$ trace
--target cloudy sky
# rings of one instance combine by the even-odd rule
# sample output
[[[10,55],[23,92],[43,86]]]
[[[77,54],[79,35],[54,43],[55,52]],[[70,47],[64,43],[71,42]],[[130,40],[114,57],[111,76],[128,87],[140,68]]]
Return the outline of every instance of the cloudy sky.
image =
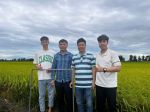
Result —
[[[69,44],[69,48],[68,49],[74,53],[78,52],[77,51],[76,40],[82,37],[87,40],[87,50],[92,53],[96,54],[99,50],[98,44],[96,39],[99,35],[104,34],[108,35],[110,38],[109,44],[109,48],[116,51],[121,55],[126,57],[131,54],[136,55],[150,55],[150,1],[148,0],[1,0],[0,3],[0,58],[5,58],[10,59],[18,57],[24,57],[28,58],[33,57],[35,52],[41,49],[39,38],[44,35],[50,38],[50,47],[56,51],[58,51],[58,41],[63,38],[68,40]]]

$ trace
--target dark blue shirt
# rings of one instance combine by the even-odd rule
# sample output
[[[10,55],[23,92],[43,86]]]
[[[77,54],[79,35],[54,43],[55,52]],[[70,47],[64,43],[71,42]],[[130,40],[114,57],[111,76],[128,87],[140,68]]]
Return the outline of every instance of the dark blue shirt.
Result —
[[[62,54],[59,52],[56,54],[55,54],[52,66],[52,69],[71,69],[72,57],[73,55],[69,52],[65,52],[67,53]],[[57,70],[59,71],[52,71],[51,77],[53,77],[51,78],[59,82],[60,82],[64,81],[62,82],[67,82],[71,80],[71,77],[72,73],[71,75],[72,71],[70,70],[71,71],[67,70],[69,71],[65,70],[66,71],[62,70]]]

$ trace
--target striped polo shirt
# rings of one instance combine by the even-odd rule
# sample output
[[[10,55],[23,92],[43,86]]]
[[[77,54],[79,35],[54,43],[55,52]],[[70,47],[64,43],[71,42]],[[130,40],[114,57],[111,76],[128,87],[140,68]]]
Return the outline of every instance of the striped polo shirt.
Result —
[[[86,53],[82,55],[79,54],[73,55],[72,62],[72,66],[75,70],[75,87],[82,88],[91,88],[92,86],[93,75],[92,74],[92,69],[95,65],[95,59],[93,55],[89,53]]]

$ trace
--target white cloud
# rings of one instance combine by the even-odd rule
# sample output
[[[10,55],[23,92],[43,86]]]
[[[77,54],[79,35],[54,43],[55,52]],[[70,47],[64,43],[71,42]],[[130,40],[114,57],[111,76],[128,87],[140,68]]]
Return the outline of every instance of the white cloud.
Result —
[[[1,57],[9,58],[23,55],[24,56],[32,56],[36,50],[40,48],[39,40],[41,36],[46,35],[50,37],[51,44],[50,47],[58,51],[58,41],[62,38],[66,38],[69,42],[69,50],[73,52],[77,52],[76,42],[78,38],[84,37],[87,41],[87,49],[89,52],[96,53],[99,49],[97,42],[97,37],[101,34],[105,33],[110,37],[110,41],[109,46],[114,50],[124,55],[133,53],[136,54],[150,54],[149,48],[150,40],[149,36],[150,34],[149,30],[150,28],[149,18],[150,14],[150,1],[132,0],[134,1],[128,0],[124,1],[118,0],[113,1],[105,0],[93,0],[95,1],[87,0],[78,1],[74,0],[44,0],[6,0],[4,1],[0,1],[0,16],[1,14],[0,23],[0,51]]]

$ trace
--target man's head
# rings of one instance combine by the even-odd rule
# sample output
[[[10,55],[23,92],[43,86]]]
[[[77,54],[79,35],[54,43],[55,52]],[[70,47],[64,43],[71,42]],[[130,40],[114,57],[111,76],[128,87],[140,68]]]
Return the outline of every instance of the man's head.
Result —
[[[108,42],[109,41],[109,37],[107,35],[103,34],[101,35],[97,38],[98,42],[104,40],[106,40]]]
[[[85,52],[86,46],[86,40],[82,38],[81,38],[77,40],[77,44],[79,52]]]
[[[106,50],[107,48],[108,43],[109,39],[109,37],[107,35],[103,34],[101,35],[97,38],[99,45],[99,46],[102,50]]]
[[[48,46],[49,42],[49,38],[47,36],[43,36],[40,38],[41,44],[44,48],[45,47]]]
[[[62,39],[59,41],[59,45],[60,51],[66,51],[68,46],[68,41],[64,39]]]
[[[43,40],[48,40],[50,39],[46,36],[42,36],[40,39],[41,43]]]

